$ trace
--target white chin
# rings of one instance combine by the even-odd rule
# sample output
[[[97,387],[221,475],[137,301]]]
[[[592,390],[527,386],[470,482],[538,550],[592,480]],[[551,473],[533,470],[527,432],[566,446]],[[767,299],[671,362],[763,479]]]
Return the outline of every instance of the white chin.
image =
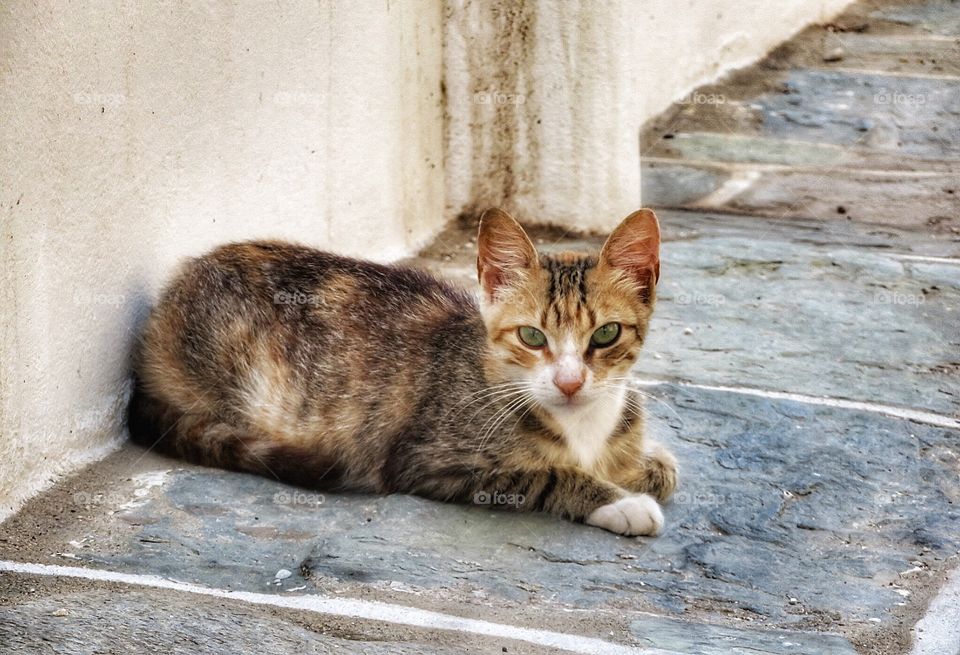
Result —
[[[591,404],[592,400],[586,396],[576,396],[570,399],[564,397],[552,399],[548,406],[555,411],[562,413],[567,413],[576,412]]]

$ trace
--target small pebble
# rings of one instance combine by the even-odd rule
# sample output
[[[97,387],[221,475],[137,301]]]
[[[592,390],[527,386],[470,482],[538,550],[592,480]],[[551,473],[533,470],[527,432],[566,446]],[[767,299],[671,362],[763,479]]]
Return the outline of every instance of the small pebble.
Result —
[[[799,602],[800,601],[796,598],[793,597],[789,598],[789,604],[794,605],[798,604]]]
[[[845,53],[842,47],[838,46],[824,55],[822,60],[825,62],[834,62],[843,60]]]
[[[52,611],[50,615],[56,617],[65,617],[69,615],[69,613],[66,609],[62,608]]]
[[[292,572],[286,569],[279,569],[275,575],[275,580],[283,580],[288,578],[292,576]]]
[[[689,327],[687,327],[683,330],[683,334],[688,335],[692,335],[693,333],[693,329]]]

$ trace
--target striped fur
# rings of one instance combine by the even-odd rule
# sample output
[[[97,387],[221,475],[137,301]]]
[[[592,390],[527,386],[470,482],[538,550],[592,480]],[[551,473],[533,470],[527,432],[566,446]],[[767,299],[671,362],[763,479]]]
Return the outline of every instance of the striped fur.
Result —
[[[132,438],[146,446],[202,464],[258,473],[309,487],[382,493],[405,492],[445,501],[496,504],[501,497],[514,499],[505,509],[547,512],[585,522],[600,509],[644,492],[665,500],[676,484],[676,463],[666,451],[645,445],[637,398],[620,387],[642,344],[653,305],[653,283],[629,267],[613,267],[605,255],[537,255],[514,220],[501,213],[487,214],[481,224],[478,269],[484,294],[480,305],[466,292],[417,270],[345,258],[293,244],[267,241],[229,244],[184,265],[162,296],[147,322],[136,366],[136,386],[127,417]],[[517,341],[518,320],[582,346],[600,323],[618,319],[624,326],[620,341],[605,349],[582,348],[582,362],[592,377],[580,403],[555,404],[535,386],[557,357],[550,347],[534,351]],[[609,432],[592,436],[596,447],[587,448],[564,430],[574,416],[596,425],[593,412],[612,421]]]

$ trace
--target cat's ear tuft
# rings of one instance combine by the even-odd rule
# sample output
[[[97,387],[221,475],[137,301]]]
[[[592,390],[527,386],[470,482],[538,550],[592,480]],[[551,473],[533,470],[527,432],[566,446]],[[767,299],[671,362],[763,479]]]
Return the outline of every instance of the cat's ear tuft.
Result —
[[[478,247],[478,256],[477,265],[479,282],[488,300],[493,302],[498,292],[522,279],[527,271],[537,266],[537,253],[532,243],[519,223],[505,211],[496,208],[485,211],[481,217],[477,243]]]
[[[651,296],[650,291],[656,284],[659,278],[660,266],[659,252],[660,244],[660,233],[658,221],[654,212],[649,209],[641,209],[626,217],[611,234],[602,249],[600,259],[605,265],[623,272],[641,289],[645,300]]]

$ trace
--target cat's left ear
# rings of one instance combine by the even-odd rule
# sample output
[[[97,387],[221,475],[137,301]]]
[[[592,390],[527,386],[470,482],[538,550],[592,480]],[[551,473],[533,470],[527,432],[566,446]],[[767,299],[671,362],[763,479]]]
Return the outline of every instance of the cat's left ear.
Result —
[[[498,209],[488,209],[481,217],[477,243],[478,247],[478,256],[477,265],[479,281],[486,297],[490,302],[494,301],[498,292],[515,285],[524,278],[527,272],[538,265],[538,256],[532,243],[519,223],[505,211]]]
[[[660,266],[659,250],[660,246],[660,233],[658,221],[654,212],[649,209],[641,209],[626,217],[610,236],[603,247],[600,257],[602,263],[612,268],[621,270],[642,290],[645,299],[650,297],[649,290],[655,286],[659,278]]]

